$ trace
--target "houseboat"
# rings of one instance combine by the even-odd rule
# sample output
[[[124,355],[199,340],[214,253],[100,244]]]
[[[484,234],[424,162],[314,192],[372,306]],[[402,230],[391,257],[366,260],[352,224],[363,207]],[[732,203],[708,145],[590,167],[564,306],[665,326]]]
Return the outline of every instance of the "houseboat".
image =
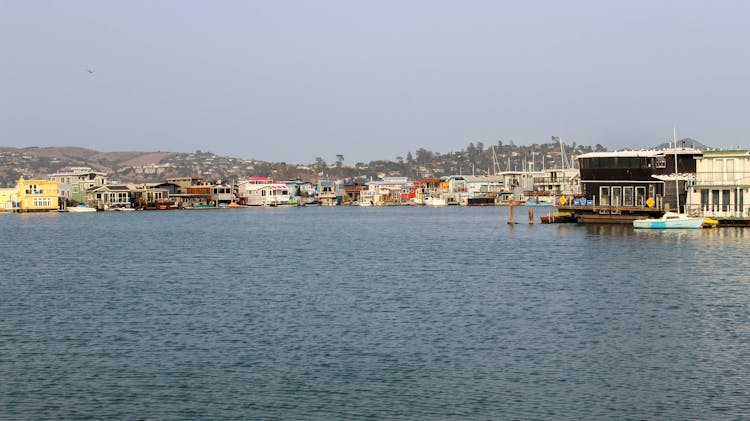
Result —
[[[702,157],[702,152],[696,149],[683,147],[658,150],[598,152],[584,154],[577,157],[580,170],[581,196],[574,200],[563,200],[557,209],[573,213],[580,223],[621,223],[632,224],[632,220],[646,218],[657,218],[669,210],[684,212],[684,207],[675,210],[677,203],[682,204],[686,203],[687,187],[693,182],[696,172],[696,159]]]
[[[245,205],[252,206],[277,206],[290,204],[290,197],[287,184],[274,183],[272,179],[267,177],[251,177],[246,180],[241,181],[238,185],[238,197],[243,200]]]
[[[686,212],[692,214],[716,220],[718,226],[750,226],[750,150],[715,150],[705,151],[696,163],[696,175],[695,182],[689,189],[686,204]]]

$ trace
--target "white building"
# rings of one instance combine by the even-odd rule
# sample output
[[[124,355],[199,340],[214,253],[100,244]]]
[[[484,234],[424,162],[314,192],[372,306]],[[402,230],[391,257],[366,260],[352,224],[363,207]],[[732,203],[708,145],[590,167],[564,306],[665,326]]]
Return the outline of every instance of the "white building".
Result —
[[[750,150],[724,151],[704,151],[703,156],[697,159],[695,182],[689,189],[687,212],[706,217],[721,218],[750,218]]]

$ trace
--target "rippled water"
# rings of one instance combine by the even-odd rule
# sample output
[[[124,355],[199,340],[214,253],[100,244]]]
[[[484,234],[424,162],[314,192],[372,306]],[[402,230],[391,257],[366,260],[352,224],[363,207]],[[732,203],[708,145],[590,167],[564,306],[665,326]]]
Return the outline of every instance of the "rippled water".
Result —
[[[0,415],[6,419],[362,419],[738,419],[750,417],[750,258],[750,230],[726,229],[650,232],[620,226],[508,225],[506,208],[348,208],[344,207],[76,214],[0,215]]]

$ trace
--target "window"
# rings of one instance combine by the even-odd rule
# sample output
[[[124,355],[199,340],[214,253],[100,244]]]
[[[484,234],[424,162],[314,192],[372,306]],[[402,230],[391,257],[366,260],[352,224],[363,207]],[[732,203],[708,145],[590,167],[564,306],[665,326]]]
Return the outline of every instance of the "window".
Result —
[[[635,206],[642,207],[645,205],[645,187],[640,186],[642,187],[636,187],[635,190],[636,195],[635,198]]]
[[[709,205],[709,190],[707,189],[701,189],[701,210],[704,211],[708,211],[710,210]]]
[[[727,213],[730,209],[730,199],[731,195],[730,194],[730,190],[722,190],[722,211]]]
[[[715,161],[714,159],[714,176],[711,178],[714,180],[722,180],[722,182],[725,178],[724,169],[724,161],[720,159],[716,159]]]
[[[622,188],[618,186],[613,186],[611,189],[611,206],[619,207],[621,204],[621,192]]]
[[[666,168],[666,158],[663,156],[657,156],[655,159],[655,168]]]
[[[623,205],[626,206],[633,206],[633,187],[631,186],[625,186],[627,187],[623,187]]]
[[[727,159],[725,164],[726,168],[726,170],[724,174],[722,180],[726,181],[728,177],[729,179],[734,181],[736,176],[734,173],[734,159]]]
[[[711,202],[711,211],[715,212],[719,210],[719,190],[711,190],[712,201]]]
[[[738,189],[738,195],[735,202],[735,206],[737,211],[741,213],[743,211],[744,205],[744,190],[742,189]]]
[[[48,197],[43,197],[45,198],[34,198],[33,201],[33,206],[36,207],[51,207],[52,205],[52,199]]]
[[[610,204],[610,187],[608,186],[601,186],[600,189],[600,200],[599,204],[602,206],[609,206]]]

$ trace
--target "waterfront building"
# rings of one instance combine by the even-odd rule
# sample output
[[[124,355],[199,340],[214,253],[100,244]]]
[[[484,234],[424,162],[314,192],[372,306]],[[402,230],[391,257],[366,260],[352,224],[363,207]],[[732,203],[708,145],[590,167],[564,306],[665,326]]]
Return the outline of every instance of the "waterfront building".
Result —
[[[174,199],[170,197],[170,192],[168,189],[158,188],[159,183],[145,183],[140,185],[128,185],[133,199],[133,203],[136,208],[143,209],[171,209],[176,208],[176,203]]]
[[[17,182],[15,197],[14,210],[20,212],[32,212],[56,210],[59,209],[59,191],[57,182],[46,180],[27,180],[20,178]]]
[[[60,197],[78,203],[85,203],[87,199],[88,190],[96,186],[101,186],[107,184],[107,175],[105,172],[95,171],[87,167],[71,167],[66,171],[48,175],[48,179],[58,183],[58,188],[60,192]]]
[[[367,190],[367,187],[365,183],[357,182],[346,182],[343,187],[344,189],[344,200],[350,203],[355,202],[359,203],[360,197],[360,193],[365,190]]]
[[[423,205],[427,203],[427,200],[434,196],[439,196],[442,191],[441,186],[442,180],[438,179],[426,179],[414,182],[415,190],[415,195],[414,200],[416,204]]]
[[[687,202],[688,213],[719,219],[750,219],[750,150],[718,150],[714,151],[705,151],[702,157],[697,158],[695,184],[689,189],[690,193]]]
[[[166,182],[174,185],[178,186],[177,191],[173,194],[187,194],[188,188],[196,186],[203,186],[208,184],[205,178],[196,176],[192,176],[190,177],[175,177],[166,179]]]
[[[287,189],[290,197],[290,201],[299,205],[311,204],[317,201],[316,194],[316,185],[310,182],[304,181],[298,178],[297,179],[293,179],[286,182]]]
[[[268,177],[251,177],[239,182],[237,190],[237,197],[245,204],[251,206],[271,206],[286,205],[290,204],[290,197],[287,185],[279,183],[274,183],[272,179]]]
[[[436,195],[445,199],[447,204],[474,205],[494,205],[496,196],[505,190],[504,179],[501,175],[486,176],[452,175],[444,178],[440,186],[441,193]]]
[[[365,202],[377,206],[397,205],[402,203],[402,190],[409,183],[407,177],[385,177],[380,180],[376,180],[365,183],[367,190],[360,193],[360,203]],[[406,194],[408,198],[409,192],[407,187]]]
[[[109,184],[105,185],[92,187],[88,190],[85,202],[88,206],[101,210],[107,210],[113,208],[129,208],[133,206],[133,195],[129,186],[124,184]]]
[[[545,178],[545,171],[505,171],[498,174],[503,180],[504,191],[501,195],[501,202],[520,201],[525,201],[527,198],[534,197],[535,186],[534,181],[535,178]]]
[[[636,218],[659,216],[668,210],[684,211],[687,195],[686,186],[694,181],[696,170],[696,159],[703,155],[700,150],[689,148],[671,148],[660,150],[601,152],[586,153],[577,157],[579,163],[581,184],[581,198],[570,198],[558,208],[562,211],[569,211],[575,214],[579,222],[630,223]],[[679,198],[680,209],[676,209]]]
[[[548,200],[553,201],[562,196],[576,196],[580,195],[580,171],[576,168],[559,168],[555,169],[547,169],[543,170],[541,175],[532,177],[533,183],[532,191],[525,193],[526,198],[536,197],[543,197]]]
[[[16,190],[15,188],[0,188],[0,212],[9,212],[13,210],[13,203],[15,202]]]
[[[343,193],[341,187],[341,183],[333,180],[319,180],[316,188],[318,200],[321,205],[328,206],[333,206],[340,205],[343,200]]]

